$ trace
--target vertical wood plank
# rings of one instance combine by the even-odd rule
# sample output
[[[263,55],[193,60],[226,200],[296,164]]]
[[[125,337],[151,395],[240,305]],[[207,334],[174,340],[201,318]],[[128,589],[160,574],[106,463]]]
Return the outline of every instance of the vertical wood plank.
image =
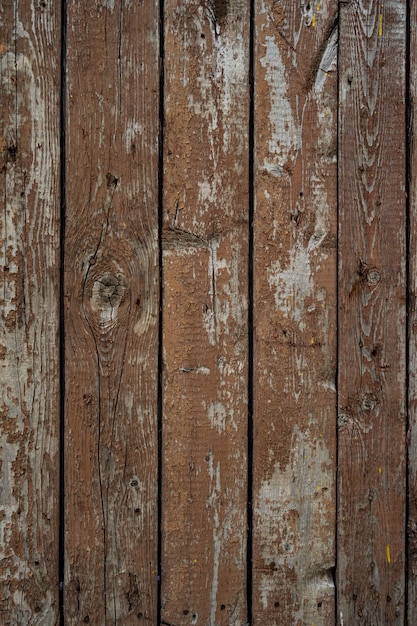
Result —
[[[405,295],[405,92],[406,3],[393,0],[386,2],[374,0],[370,2],[357,1],[341,5],[339,87],[339,383],[338,544],[338,617],[341,624],[404,624],[405,545]]]
[[[163,460],[162,624],[246,624],[247,388],[248,334],[247,321],[248,266],[248,239],[249,3],[241,0],[214,2],[203,0],[166,0],[165,5],[165,107],[163,253],[163,338],[164,360],[163,405]]]
[[[334,622],[335,596],[333,573],[335,562],[335,470],[336,416],[335,407],[336,333],[336,191],[337,108],[336,77],[337,40],[337,2],[306,2],[255,0],[255,81],[254,88],[255,126],[254,287],[254,427],[253,546],[253,624],[276,626],[303,624],[328,625]]]
[[[5,624],[55,624],[58,616],[59,410],[59,196],[60,149],[59,140],[60,45],[60,4],[14,0],[2,2],[0,8],[1,171],[0,182],[2,205],[0,221],[1,260],[0,269],[0,367],[1,390],[0,413],[0,623]]]
[[[408,418],[409,430],[407,439],[409,443],[408,454],[408,540],[407,551],[408,561],[407,596],[408,604],[407,609],[408,623],[412,624],[417,614],[417,305],[417,167],[416,123],[417,115],[417,3],[411,0],[409,25],[410,29],[409,62],[409,96],[410,100],[409,119],[410,126],[407,130],[410,160],[409,165],[409,268],[409,356],[408,371],[409,375]]]
[[[66,496],[65,523],[66,557],[65,606],[67,624],[157,623],[157,499],[158,477],[157,436],[158,286],[158,180],[159,2],[127,2],[120,0],[93,2],[69,0],[68,5],[67,46],[67,208],[65,264],[66,378],[66,469],[65,474]]]

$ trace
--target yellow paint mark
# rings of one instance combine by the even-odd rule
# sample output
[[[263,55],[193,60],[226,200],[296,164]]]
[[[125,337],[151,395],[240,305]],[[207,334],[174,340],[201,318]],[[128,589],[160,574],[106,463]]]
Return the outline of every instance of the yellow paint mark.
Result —
[[[382,474],[382,467],[378,467],[378,473],[381,474]]]
[[[391,562],[390,546],[388,543],[386,546],[386,556],[388,564],[392,563]]]
[[[329,111],[330,110],[326,109],[325,114],[327,117],[329,115]]]
[[[378,35],[381,36],[382,36],[383,28],[383,16],[381,13],[379,16],[379,20]]]
[[[314,14],[312,18],[312,22],[311,23],[312,27],[315,27],[316,23],[316,15]]]
[[[313,336],[311,339],[311,344],[314,344],[315,343],[315,339]]]
[[[319,2],[317,2],[316,9],[318,13],[321,9],[321,3]]]
[[[317,487],[317,491],[320,491],[321,490],[321,486],[320,485]]]
[[[194,559],[193,563],[194,562],[195,565],[197,563],[197,559]]]

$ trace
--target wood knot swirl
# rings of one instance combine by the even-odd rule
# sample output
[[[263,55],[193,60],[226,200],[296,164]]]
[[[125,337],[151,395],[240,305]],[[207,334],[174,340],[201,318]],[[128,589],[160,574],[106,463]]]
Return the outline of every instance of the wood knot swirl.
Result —
[[[114,321],[118,318],[118,310],[126,300],[129,291],[127,282],[124,276],[119,273],[114,273],[107,271],[99,274],[96,269],[87,279],[85,287],[85,294],[89,311],[95,319],[95,323],[102,326]]]

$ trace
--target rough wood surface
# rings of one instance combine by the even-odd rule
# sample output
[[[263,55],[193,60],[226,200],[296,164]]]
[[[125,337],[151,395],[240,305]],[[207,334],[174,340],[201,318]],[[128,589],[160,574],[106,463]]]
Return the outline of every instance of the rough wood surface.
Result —
[[[409,466],[408,467],[408,542],[407,549],[408,563],[407,594],[408,604],[407,608],[408,624],[412,624],[417,614],[417,305],[417,153],[416,134],[417,112],[417,2],[411,2],[410,29],[410,94],[409,126],[407,136],[409,141],[410,161],[409,260],[409,364],[409,379],[408,416],[409,432],[407,433]]]
[[[249,97],[248,80],[249,44],[249,3],[238,0],[219,2],[168,0],[165,4],[165,109],[163,226],[163,425],[162,623],[179,625],[246,624],[247,388],[248,339],[247,316],[248,270],[248,148]]]
[[[1,258],[0,269],[0,621],[3,625],[28,624],[56,624],[58,610],[58,578],[59,394],[59,170],[60,9],[58,5],[16,0],[0,3],[0,72],[1,112],[0,121],[1,163],[0,192],[2,200],[0,223]]]
[[[157,2],[129,3],[119,0],[89,1],[68,1],[67,50],[67,149],[66,178],[67,214],[65,252],[65,314],[66,330],[65,547],[65,624],[156,623],[157,575],[157,377],[158,343],[158,122],[159,60],[158,33],[159,8]]]
[[[417,112],[417,82],[416,78],[417,60],[417,3],[411,2],[410,63],[410,132],[408,136],[410,140],[410,194],[409,285],[409,387],[409,438],[408,456],[409,460],[408,527],[408,589],[408,617],[410,625],[417,612],[417,305],[417,162],[416,128]]]
[[[258,0],[255,4],[255,95],[254,324],[253,606],[253,624],[273,626],[311,624],[327,626],[334,621],[335,509],[335,483],[336,259],[336,120],[337,1],[311,3],[287,1]]]
[[[405,76],[406,3],[393,0],[389,2],[353,2],[341,5],[339,51],[339,362],[338,526],[338,621],[343,625],[404,624],[405,559],[405,388],[405,271],[406,267],[405,210]]]

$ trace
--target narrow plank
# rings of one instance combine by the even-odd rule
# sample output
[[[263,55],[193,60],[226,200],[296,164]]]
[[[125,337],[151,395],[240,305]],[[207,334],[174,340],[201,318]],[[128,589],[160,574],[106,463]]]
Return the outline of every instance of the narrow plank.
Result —
[[[248,275],[248,237],[249,3],[238,0],[219,2],[167,0],[165,4],[165,115],[163,221],[163,330],[164,372],[163,395],[162,624],[246,624],[247,462],[247,400],[248,344],[247,311]]]
[[[416,140],[417,96],[417,4],[411,1],[410,6],[409,88],[410,108],[409,113],[410,125],[407,136],[409,143],[410,164],[409,181],[409,281],[408,285],[409,289],[409,358],[408,367],[409,377],[408,420],[409,430],[407,439],[409,443],[408,454],[409,465],[408,470],[408,537],[407,554],[408,558],[407,585],[407,606],[408,624],[412,624],[417,614],[417,309],[416,305],[417,287],[417,149]]]
[[[65,310],[66,334],[65,535],[66,539],[65,604],[65,624],[157,623],[157,500],[158,478],[157,412],[158,310],[158,131],[159,54],[158,31],[159,8],[157,2],[129,3],[119,0],[97,2],[68,1],[67,82],[67,209],[65,255]]]
[[[334,622],[335,592],[333,577],[335,562],[335,523],[336,403],[335,386],[336,364],[336,142],[337,104],[336,77],[338,3],[255,0],[255,105],[254,302],[253,584],[253,624],[276,626],[300,624],[328,625]]]
[[[11,0],[0,4],[0,85],[2,108],[0,119],[1,165],[0,183],[2,203],[0,222],[1,259],[0,268],[0,367],[1,390],[0,413],[0,622],[5,625],[22,624],[56,624],[58,615],[59,414],[59,194],[60,178],[59,112],[60,78],[60,8],[58,4]]]
[[[340,23],[339,142],[339,316],[338,499],[338,618],[341,624],[404,624],[405,557],[405,388],[405,299],[406,295],[405,274],[406,247],[405,228],[405,92],[406,3],[393,0],[382,2],[374,0],[370,2],[359,1],[341,5]]]

